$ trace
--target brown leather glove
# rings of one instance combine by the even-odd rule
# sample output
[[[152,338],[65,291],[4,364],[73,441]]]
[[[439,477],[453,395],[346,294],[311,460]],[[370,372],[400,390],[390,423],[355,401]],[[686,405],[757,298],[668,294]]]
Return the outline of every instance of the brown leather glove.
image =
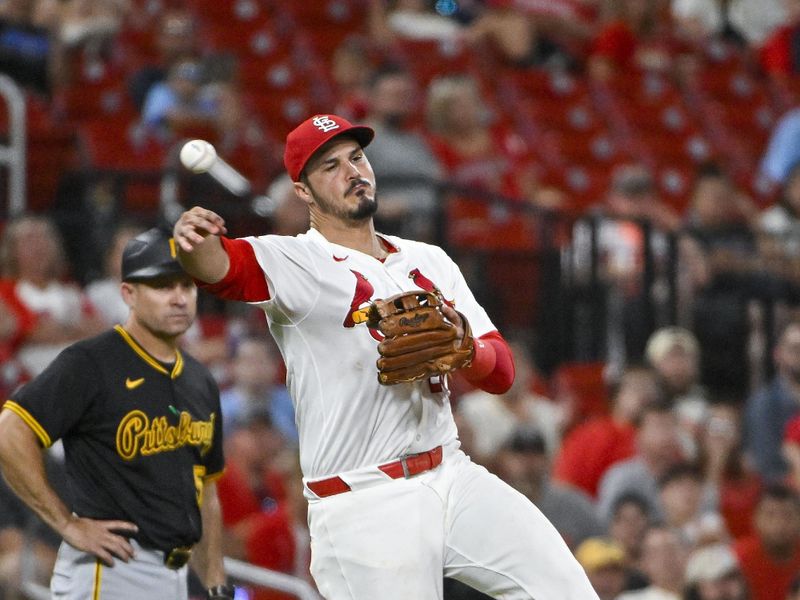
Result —
[[[469,365],[473,357],[474,349],[470,326],[465,317],[459,313],[463,322],[464,336],[458,339],[456,325],[447,320],[441,310],[441,300],[436,294],[419,290],[396,295],[384,300],[375,300],[370,306],[367,325],[382,332],[386,338],[377,346],[380,356],[377,361],[379,383],[386,385],[408,382],[450,372]]]

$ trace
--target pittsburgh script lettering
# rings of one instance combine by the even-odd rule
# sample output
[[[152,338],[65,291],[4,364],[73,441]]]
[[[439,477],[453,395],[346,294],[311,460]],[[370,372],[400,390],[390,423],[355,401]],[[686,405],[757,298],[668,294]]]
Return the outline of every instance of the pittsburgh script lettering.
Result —
[[[145,413],[139,410],[134,410],[127,414],[121,421],[118,427],[116,437],[117,452],[124,460],[131,460],[138,455],[147,456],[177,449],[186,445],[198,446],[204,454],[210,447],[213,439],[215,416],[213,412],[209,421],[194,421],[188,412],[181,411],[178,425],[170,425],[164,416],[155,418],[151,421]]]

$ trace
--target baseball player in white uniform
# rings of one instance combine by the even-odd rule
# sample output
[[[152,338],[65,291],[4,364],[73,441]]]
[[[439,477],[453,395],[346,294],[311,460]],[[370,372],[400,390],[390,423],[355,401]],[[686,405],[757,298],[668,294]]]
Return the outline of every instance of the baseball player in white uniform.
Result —
[[[207,289],[224,298],[248,302],[263,309],[287,367],[287,384],[295,405],[312,547],[311,571],[323,596],[329,600],[442,600],[443,576],[454,578],[496,598],[550,600],[598,599],[583,571],[556,530],[528,500],[461,452],[444,376],[394,385],[380,385],[376,376],[377,345],[382,335],[365,324],[369,302],[411,290],[438,291],[449,305],[441,309],[463,338],[466,329],[459,313],[470,323],[475,347],[470,365],[461,371],[471,383],[489,392],[502,393],[514,380],[513,360],[508,346],[474,298],[456,264],[439,247],[376,233],[372,219],[377,207],[374,174],[364,150],[375,134],[369,127],[355,126],[336,115],[315,115],[288,134],[284,160],[299,199],[309,206],[311,229],[296,237],[269,235],[229,240],[222,217],[198,206],[183,213],[173,229],[183,267]]]

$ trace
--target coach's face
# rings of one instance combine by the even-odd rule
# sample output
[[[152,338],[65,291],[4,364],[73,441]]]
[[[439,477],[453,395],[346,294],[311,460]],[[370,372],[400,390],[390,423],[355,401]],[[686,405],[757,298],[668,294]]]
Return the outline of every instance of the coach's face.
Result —
[[[166,339],[177,337],[186,331],[191,325],[196,315],[197,299],[197,288],[189,276],[173,277],[154,278],[145,282],[123,282],[122,287],[123,298],[131,310],[131,317],[156,337]]]
[[[297,194],[311,206],[312,216],[315,211],[330,216],[346,220],[357,221],[365,220],[375,214],[377,208],[374,172],[360,144],[351,138],[345,137],[333,140],[314,155],[306,166],[306,180],[296,184]]]

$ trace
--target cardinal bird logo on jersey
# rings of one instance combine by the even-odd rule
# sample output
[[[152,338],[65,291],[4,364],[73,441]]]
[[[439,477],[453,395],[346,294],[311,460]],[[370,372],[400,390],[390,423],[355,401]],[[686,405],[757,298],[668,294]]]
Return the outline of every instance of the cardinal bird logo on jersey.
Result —
[[[438,287],[429,279],[425,275],[421,273],[419,269],[416,268],[410,271],[408,276],[419,288],[437,295],[445,303],[451,307],[454,307],[454,301],[445,299]]]
[[[351,328],[359,324],[367,321],[369,308],[374,292],[374,288],[364,275],[354,270],[351,270],[356,279],[356,285],[353,298],[343,324],[344,328]],[[372,337],[378,341],[383,341],[383,335],[378,331],[373,329],[368,329]]]

